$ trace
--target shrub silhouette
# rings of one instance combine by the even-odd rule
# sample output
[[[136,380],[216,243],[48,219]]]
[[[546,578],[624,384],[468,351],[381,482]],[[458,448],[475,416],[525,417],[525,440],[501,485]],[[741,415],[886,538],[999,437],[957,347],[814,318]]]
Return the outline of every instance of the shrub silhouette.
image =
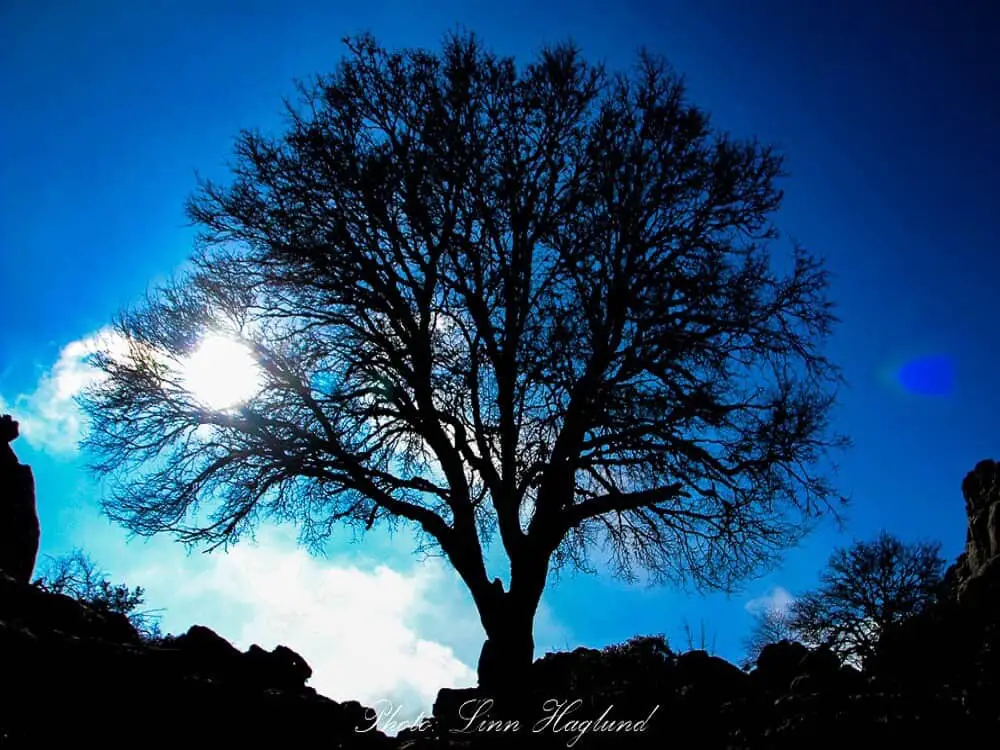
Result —
[[[107,575],[90,556],[79,547],[69,553],[58,557],[49,556],[40,576],[33,581],[34,585],[48,592],[66,595],[101,611],[118,613],[126,616],[144,641],[156,641],[162,638],[159,622],[160,615],[158,611],[141,609],[145,602],[145,590],[140,586],[131,589],[125,584],[112,584]]]

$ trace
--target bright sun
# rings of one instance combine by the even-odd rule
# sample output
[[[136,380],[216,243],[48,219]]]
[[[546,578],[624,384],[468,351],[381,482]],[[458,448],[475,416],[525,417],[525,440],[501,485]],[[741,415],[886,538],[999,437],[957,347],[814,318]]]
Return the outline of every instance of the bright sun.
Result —
[[[185,387],[196,399],[212,410],[221,411],[235,407],[252,397],[260,387],[261,371],[248,346],[221,334],[209,334],[203,338],[198,348],[185,362],[183,375]]]

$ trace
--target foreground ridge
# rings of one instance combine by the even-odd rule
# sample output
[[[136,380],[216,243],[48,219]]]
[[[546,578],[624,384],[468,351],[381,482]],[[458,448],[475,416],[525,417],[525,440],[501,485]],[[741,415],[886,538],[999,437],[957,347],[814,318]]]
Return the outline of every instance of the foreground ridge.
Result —
[[[191,748],[279,746],[323,742],[325,747],[411,750],[482,747],[615,747],[786,748],[860,740],[925,745],[933,739],[960,741],[994,729],[1000,719],[1000,579],[998,521],[1000,514],[1000,464],[983,460],[962,484],[969,520],[966,549],[946,575],[939,597],[929,610],[884,633],[873,663],[862,670],[843,664],[831,650],[784,641],[764,647],[752,669],[743,670],[702,650],[675,654],[661,637],[639,637],[609,649],[551,653],[533,662],[528,681],[513,694],[490,695],[477,688],[440,690],[431,718],[390,738],[371,722],[375,711],[353,701],[338,704],[306,685],[312,669],[289,647],[238,649],[205,626],[195,625],[181,636],[141,637],[127,617],[39,588],[0,570],[0,747],[9,748],[47,747],[96,734],[104,747],[129,747],[146,734]]]

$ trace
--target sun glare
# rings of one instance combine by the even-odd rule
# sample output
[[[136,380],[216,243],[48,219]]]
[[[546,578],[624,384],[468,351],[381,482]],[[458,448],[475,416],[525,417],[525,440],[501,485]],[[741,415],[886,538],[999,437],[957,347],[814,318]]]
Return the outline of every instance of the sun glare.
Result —
[[[261,371],[249,348],[236,340],[219,334],[211,334],[204,337],[198,348],[184,364],[184,385],[192,395],[210,409],[222,411],[242,404],[255,394],[260,386]]]

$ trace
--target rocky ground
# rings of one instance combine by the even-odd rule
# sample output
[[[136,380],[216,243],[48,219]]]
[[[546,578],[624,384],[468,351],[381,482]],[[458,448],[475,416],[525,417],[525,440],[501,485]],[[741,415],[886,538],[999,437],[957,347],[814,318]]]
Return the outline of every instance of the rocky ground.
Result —
[[[123,615],[106,614],[61,595],[43,592],[0,573],[0,748],[70,747],[86,740],[106,748],[130,747],[151,742],[184,748],[279,747],[321,743],[323,748],[393,748],[394,742],[379,732],[357,733],[353,728],[365,725],[365,708],[356,702],[338,703],[319,695],[305,684],[312,671],[296,652],[280,646],[269,652],[254,646],[243,653],[209,629],[195,625],[185,635],[144,643]]]
[[[659,638],[638,638],[615,648],[548,654],[535,662],[529,683],[515,696],[496,696],[493,704],[475,690],[441,690],[431,723],[391,739],[380,733],[355,731],[372,723],[359,703],[335,703],[305,685],[312,670],[289,648],[239,650],[207,628],[195,626],[182,636],[144,642],[124,616],[104,613],[65,596],[49,593],[0,572],[0,748],[60,747],[86,740],[110,749],[154,742],[189,748],[256,747],[386,748],[420,750],[433,748],[548,747],[796,748],[870,742],[921,747],[996,736],[1000,723],[1000,534],[1000,465],[982,461],[963,483],[969,515],[967,549],[948,573],[939,605],[884,637],[876,663],[863,672],[841,664],[831,652],[786,642],[765,647],[755,667],[748,672],[699,650],[677,655]]]

